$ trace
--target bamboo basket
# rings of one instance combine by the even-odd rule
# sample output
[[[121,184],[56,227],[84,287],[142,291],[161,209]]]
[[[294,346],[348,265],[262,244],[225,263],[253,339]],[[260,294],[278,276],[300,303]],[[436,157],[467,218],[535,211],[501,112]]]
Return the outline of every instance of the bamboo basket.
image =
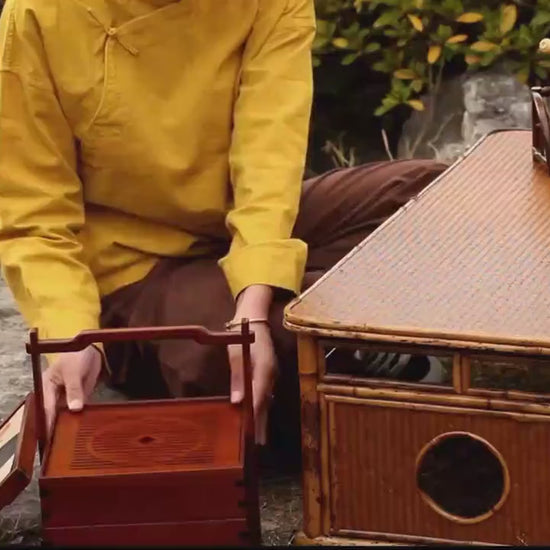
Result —
[[[550,524],[546,521],[550,510],[550,388],[497,387],[506,377],[484,380],[484,371],[505,364],[522,367],[524,376],[536,371],[550,376],[550,163],[550,128],[545,89],[533,89],[533,129],[494,132],[483,139],[415,199],[401,209],[304,294],[292,302],[285,311],[285,326],[297,334],[302,404],[304,523],[295,543],[329,545],[422,544],[543,545],[550,543]],[[438,385],[399,382],[331,371],[328,351],[348,348],[441,356],[448,366],[448,382]]]

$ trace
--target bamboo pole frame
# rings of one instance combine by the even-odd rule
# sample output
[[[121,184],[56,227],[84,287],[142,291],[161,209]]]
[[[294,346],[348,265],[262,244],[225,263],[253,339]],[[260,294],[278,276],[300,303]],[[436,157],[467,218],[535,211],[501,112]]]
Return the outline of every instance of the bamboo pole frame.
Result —
[[[378,398],[370,399],[363,397],[339,395],[327,395],[326,400],[330,402],[354,404],[365,406],[369,404],[375,406],[382,406],[386,408],[403,408],[405,402],[409,410],[415,410],[428,411],[440,413],[453,413],[477,415],[484,414],[489,414],[493,416],[510,418],[515,419],[550,422],[550,414],[548,408],[545,412],[525,411],[511,411],[504,408],[498,409],[489,407],[485,408],[479,408],[464,406],[451,405],[448,403],[435,404],[431,403],[406,401],[400,400],[387,400]]]
[[[550,346],[547,342],[518,339],[514,342],[504,341],[485,341],[480,336],[479,340],[466,338],[460,339],[444,335],[438,336],[427,334],[423,336],[414,335],[388,334],[361,331],[358,327],[351,327],[347,330],[343,328],[321,327],[315,327],[293,323],[289,318],[285,318],[284,325],[289,331],[325,340],[333,339],[340,340],[369,342],[377,346],[386,344],[397,350],[403,346],[413,347],[418,350],[425,349],[439,350],[444,353],[445,351],[466,351],[470,353],[486,353],[519,357],[534,357],[550,359]]]
[[[321,515],[322,509],[320,446],[321,419],[318,388],[318,377],[322,367],[320,361],[319,348],[315,339],[306,336],[298,335],[297,339],[300,381],[302,438],[303,486],[304,532],[310,538],[315,538],[322,535]]]

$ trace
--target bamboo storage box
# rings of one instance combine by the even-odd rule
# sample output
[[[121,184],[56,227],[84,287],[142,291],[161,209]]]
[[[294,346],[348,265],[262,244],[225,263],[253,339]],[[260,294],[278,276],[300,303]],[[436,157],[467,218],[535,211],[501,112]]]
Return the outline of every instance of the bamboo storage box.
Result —
[[[441,543],[472,543],[518,545],[550,544],[550,394],[496,387],[483,376],[486,369],[522,368],[523,375],[550,373],[550,176],[544,163],[533,161],[532,138],[539,146],[542,138],[527,129],[491,133],[444,173],[420,195],[395,214],[311,288],[286,308],[284,325],[298,335],[301,394],[304,482],[304,524],[296,543],[371,544],[378,541],[404,544]],[[438,356],[449,365],[449,380],[437,386],[363,377],[355,373],[331,369],[331,351],[350,348]]]
[[[249,352],[253,337],[245,323],[242,333],[212,333],[201,327],[172,327],[84,332],[71,341],[39,341],[33,331],[28,349],[33,355],[34,391],[0,429],[0,443],[19,434],[13,458],[4,466],[0,496],[0,505],[7,505],[31,480],[37,438],[42,456],[39,484],[44,542],[56,546],[174,546],[257,545],[260,539],[257,475],[253,454],[254,438]],[[243,406],[232,405],[227,397],[91,404],[78,414],[62,409],[58,412],[51,440],[45,445],[39,353],[52,353],[80,349],[97,341],[167,339],[165,338],[192,338],[203,344],[216,345],[238,344],[244,347],[246,396]]]

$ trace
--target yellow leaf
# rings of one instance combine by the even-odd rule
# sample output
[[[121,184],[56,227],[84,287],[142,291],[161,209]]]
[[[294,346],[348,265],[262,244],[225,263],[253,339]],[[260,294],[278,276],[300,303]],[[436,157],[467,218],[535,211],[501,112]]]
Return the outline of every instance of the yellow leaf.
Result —
[[[424,111],[425,107],[424,103],[420,100],[413,100],[415,99],[407,101],[407,104],[417,111]]]
[[[467,12],[459,16],[456,20],[457,22],[466,23],[475,23],[480,21],[483,20],[483,15],[479,13],[473,12]]]
[[[488,52],[493,50],[498,47],[497,46],[496,44],[486,41],[478,41],[471,45],[471,49],[475,51],[482,52]]]
[[[332,40],[332,44],[336,47],[341,49],[345,48],[349,45],[349,41],[344,38],[340,37]]]
[[[416,74],[412,70],[408,69],[400,69],[398,70],[397,70],[393,73],[394,77],[395,77],[402,80],[412,80],[416,78]]]
[[[424,0],[415,0],[415,7],[418,9],[422,9],[424,5]]]
[[[466,63],[470,65],[479,63],[481,60],[481,58],[477,56],[473,55],[466,55],[465,58]]]
[[[428,62],[431,64],[435,64],[440,57],[442,51],[442,47],[439,45],[432,45],[429,49],[427,57]]]
[[[502,9],[500,25],[500,30],[502,34],[505,34],[512,30],[516,22],[518,13],[517,12],[517,8],[515,4],[510,4],[503,7]]]
[[[459,34],[451,37],[446,41],[446,43],[451,44],[459,43],[463,42],[468,39],[468,35],[464,34]]]
[[[419,17],[415,15],[409,14],[408,17],[412,25],[418,32],[422,32],[424,27],[422,22],[420,18]]]

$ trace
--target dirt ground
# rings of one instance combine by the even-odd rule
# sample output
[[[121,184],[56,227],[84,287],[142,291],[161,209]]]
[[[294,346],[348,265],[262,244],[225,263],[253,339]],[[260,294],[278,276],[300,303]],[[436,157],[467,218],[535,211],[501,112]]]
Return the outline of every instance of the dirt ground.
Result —
[[[0,373],[0,419],[5,419],[32,389],[31,369],[24,347],[26,336],[26,330],[13,302],[11,295],[2,280],[0,280]],[[261,496],[262,525],[264,545],[287,545],[291,539],[294,531],[301,526],[301,489],[299,477],[280,477],[262,481]],[[23,545],[40,546],[39,526],[40,522],[40,514],[36,475],[34,481],[12,504],[0,511],[0,546]],[[96,396],[97,400],[118,399],[121,397],[102,387]]]

